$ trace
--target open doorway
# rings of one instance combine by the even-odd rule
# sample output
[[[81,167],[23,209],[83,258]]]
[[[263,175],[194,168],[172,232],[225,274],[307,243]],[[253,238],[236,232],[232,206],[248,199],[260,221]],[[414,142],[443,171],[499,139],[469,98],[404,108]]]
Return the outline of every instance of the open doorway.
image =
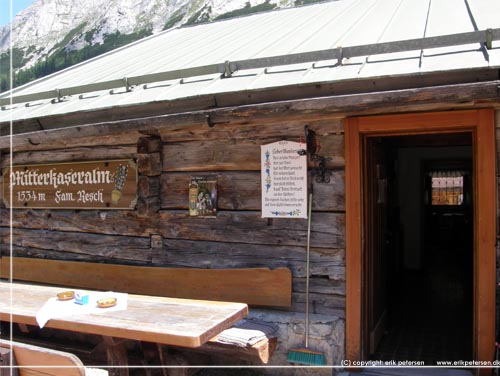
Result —
[[[366,204],[368,200],[365,196],[367,178],[364,167],[368,140],[376,138],[430,136],[436,141],[435,136],[442,136],[465,133],[470,134],[472,150],[472,215],[473,219],[472,304],[472,331],[471,358],[476,361],[493,362],[495,351],[495,329],[496,237],[497,203],[496,156],[494,111],[490,109],[469,110],[353,117],[345,120],[345,152],[346,168],[345,179],[346,201],[346,338],[345,359],[354,362],[370,359],[369,300],[370,295],[374,303],[378,302],[369,291],[369,285],[383,282],[370,280],[370,276],[380,276],[384,273],[371,273],[366,269],[370,261],[367,242],[371,241],[383,243],[384,238],[368,240],[366,230],[368,222]],[[384,182],[383,174],[376,184],[391,190],[392,185]],[[492,370],[478,369],[477,375],[488,375]],[[372,230],[371,234],[384,234],[381,232]],[[382,288],[377,290],[389,292]]]
[[[472,359],[473,285],[473,238],[472,133],[466,132],[440,135],[427,135],[367,137],[365,147],[364,186],[365,210],[366,262],[365,284],[366,288],[366,340],[370,359],[376,360],[423,361],[425,365],[432,365],[439,361]]]

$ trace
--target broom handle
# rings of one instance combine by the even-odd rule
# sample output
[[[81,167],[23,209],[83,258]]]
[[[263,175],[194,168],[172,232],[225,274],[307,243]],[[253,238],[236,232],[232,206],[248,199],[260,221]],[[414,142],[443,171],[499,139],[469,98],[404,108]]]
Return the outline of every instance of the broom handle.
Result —
[[[309,328],[309,288],[310,266],[310,246],[311,224],[312,203],[313,191],[313,187],[311,182],[310,187],[309,197],[308,214],[308,222],[307,235],[306,258],[306,307],[305,314],[306,312],[305,329],[305,347],[308,348]]]

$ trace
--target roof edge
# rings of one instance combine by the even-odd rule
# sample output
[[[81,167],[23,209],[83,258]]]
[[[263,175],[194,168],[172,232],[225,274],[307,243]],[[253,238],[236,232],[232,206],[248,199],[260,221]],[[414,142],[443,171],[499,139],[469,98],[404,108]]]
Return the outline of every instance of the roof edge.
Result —
[[[397,41],[354,46],[340,47],[331,49],[292,54],[281,55],[262,58],[233,61],[227,61],[219,63],[138,76],[128,77],[67,88],[57,88],[47,91],[4,98],[0,97],[0,106],[53,98],[59,103],[63,97],[103,90],[108,90],[124,87],[129,92],[131,86],[212,74],[220,74],[224,77],[230,77],[234,72],[244,70],[307,63],[312,63],[312,68],[315,68],[315,63],[321,61],[337,60],[337,65],[342,65],[342,59],[363,56],[370,56],[390,53],[428,49],[476,43],[480,43],[485,52],[491,47],[491,43],[500,39],[500,28],[461,33]]]
[[[156,124],[156,120],[176,116],[183,121],[192,122],[199,117],[204,121],[207,114],[216,114],[226,111],[245,111],[249,109],[270,106],[279,106],[284,103],[288,104],[330,100],[337,100],[335,107],[328,110],[330,114],[344,111],[357,112],[364,110],[358,103],[352,108],[346,105],[355,99],[360,102],[362,96],[368,97],[380,95],[384,98],[383,106],[386,110],[389,103],[395,107],[426,103],[438,103],[439,97],[424,95],[416,98],[412,101],[401,101],[401,92],[408,96],[415,92],[431,91],[438,93],[449,102],[461,102],[477,99],[500,99],[500,73],[498,69],[484,69],[482,70],[456,70],[453,74],[443,75],[443,72],[434,72],[424,75],[383,77],[376,80],[369,78],[360,80],[331,83],[330,82],[307,84],[276,88],[232,93],[212,94],[181,99],[120,107],[27,119],[16,121],[12,125],[17,132],[11,136],[16,139],[25,137],[24,141],[29,140],[28,135],[41,132],[55,134],[66,129],[78,128],[81,136],[85,136],[81,128],[112,122],[121,125],[116,129],[121,132],[131,130],[123,127],[128,123],[137,121],[145,128],[149,127],[146,120]],[[9,140],[10,122],[2,122],[0,126],[0,134],[5,134],[0,139]],[[313,115],[313,106],[306,106],[309,116]],[[272,112],[272,116],[283,115],[278,112]],[[212,123],[216,124],[217,120],[211,119]],[[364,107],[368,103],[362,100]],[[287,93],[287,97],[283,97],[283,93]],[[0,142],[0,148],[5,142]]]

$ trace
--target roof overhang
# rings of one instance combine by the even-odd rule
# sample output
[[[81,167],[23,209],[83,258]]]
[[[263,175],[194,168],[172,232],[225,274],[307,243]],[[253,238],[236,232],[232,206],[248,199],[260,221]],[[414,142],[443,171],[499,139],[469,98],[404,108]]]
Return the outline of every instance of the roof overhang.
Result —
[[[417,111],[430,108],[443,109],[498,105],[500,98],[500,78],[498,72],[490,70],[485,72],[469,72],[470,83],[442,82],[438,85],[417,87],[405,80],[394,82],[393,88],[385,87],[389,82],[357,82],[362,86],[372,84],[372,90],[355,92],[353,87],[347,86],[344,92],[326,95],[284,99],[279,93],[254,93],[256,100],[259,95],[262,100],[251,103],[251,98],[246,97],[246,102],[231,95],[219,97],[196,98],[189,102],[174,104],[166,114],[160,102],[153,107],[139,106],[135,112],[133,107],[121,112],[91,113],[82,121],[82,113],[33,120],[23,123],[13,124],[17,127],[24,127],[24,132],[11,135],[5,133],[0,139],[0,149],[17,148],[25,149],[32,145],[37,145],[46,141],[76,137],[88,137],[117,134],[125,132],[135,132],[143,134],[158,134],[160,129],[205,124],[209,127],[230,123],[241,124],[252,122],[286,119],[301,119],[308,121],[355,115],[363,115],[381,113],[395,113],[403,111]],[[420,77],[419,82],[425,83],[427,79],[436,84],[436,77]],[[321,87],[308,87],[311,93],[315,90],[321,91]],[[9,124],[5,122],[2,126],[2,133],[6,130]],[[204,102],[203,108],[196,108],[195,104]],[[484,79],[480,82],[473,81],[480,76]],[[459,76],[464,78],[466,72],[460,72]],[[302,89],[296,93],[305,93]],[[241,98],[245,97],[245,93],[241,93]],[[401,87],[395,88],[396,83]]]

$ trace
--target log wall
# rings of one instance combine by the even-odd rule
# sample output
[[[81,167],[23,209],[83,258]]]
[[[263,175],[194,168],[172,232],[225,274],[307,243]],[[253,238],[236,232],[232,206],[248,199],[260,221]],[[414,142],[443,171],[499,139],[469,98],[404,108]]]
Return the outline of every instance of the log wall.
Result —
[[[195,124],[179,127],[160,127],[157,135],[145,136],[136,131],[108,136],[93,136],[46,142],[18,148],[13,153],[12,164],[30,164],[132,158],[138,161],[138,202],[135,210],[13,210],[12,235],[9,230],[9,214],[4,206],[0,220],[0,233],[3,254],[8,254],[11,241],[14,255],[23,256],[147,265],[212,268],[253,267],[289,267],[293,274],[293,306],[290,312],[304,312],[307,219],[262,219],[260,211],[260,145],[284,139],[297,141],[304,136],[305,121],[284,121],[262,122],[239,125],[227,123],[210,127],[206,124]],[[321,146],[320,154],[329,157],[328,168],[331,175],[330,184],[315,184],[313,204],[311,246],[311,300],[315,313],[344,317],[345,303],[345,236],[344,157],[342,118],[308,123],[309,128],[317,132]],[[188,209],[188,187],[191,176],[218,176],[218,213],[215,219],[189,217]],[[153,246],[151,238],[160,235],[163,242],[161,247]],[[4,154],[0,166],[8,166],[10,162],[8,154]]]
[[[81,137],[45,138],[35,136],[28,144],[17,138],[12,160],[13,164],[28,164],[134,158],[139,163],[138,202],[135,210],[13,210],[12,224],[13,232],[9,231],[9,212],[3,205],[0,214],[0,241],[2,254],[9,254],[11,248],[15,256],[178,267],[226,268],[247,267],[289,267],[293,276],[293,305],[289,311],[254,311],[257,316],[280,324],[280,340],[273,364],[286,364],[286,352],[291,344],[300,344],[303,338],[303,313],[305,309],[305,286],[307,219],[262,219],[260,211],[260,145],[282,140],[299,141],[304,134],[305,125],[316,132],[321,145],[320,154],[328,158],[327,167],[332,179],[329,184],[314,184],[311,244],[311,303],[313,318],[310,341],[318,350],[326,352],[329,364],[340,364],[344,351],[345,321],[345,236],[344,137],[343,120],[347,114],[329,114],[328,118],[315,115],[305,121],[292,117],[246,118],[236,119],[234,114],[227,121],[220,117],[217,124],[210,126],[194,116],[192,124],[162,124],[160,119],[154,119],[154,127],[144,121],[142,132],[139,124],[130,131],[101,135],[87,127]],[[218,186],[218,213],[215,219],[189,217],[188,210],[188,186],[191,176],[217,176]],[[10,163],[8,150],[4,149],[0,161],[2,168]],[[500,110],[496,116],[498,150],[500,150]],[[439,105],[434,104],[424,110],[437,109]],[[310,170],[315,166],[309,161]],[[69,128],[61,133],[68,134]]]

